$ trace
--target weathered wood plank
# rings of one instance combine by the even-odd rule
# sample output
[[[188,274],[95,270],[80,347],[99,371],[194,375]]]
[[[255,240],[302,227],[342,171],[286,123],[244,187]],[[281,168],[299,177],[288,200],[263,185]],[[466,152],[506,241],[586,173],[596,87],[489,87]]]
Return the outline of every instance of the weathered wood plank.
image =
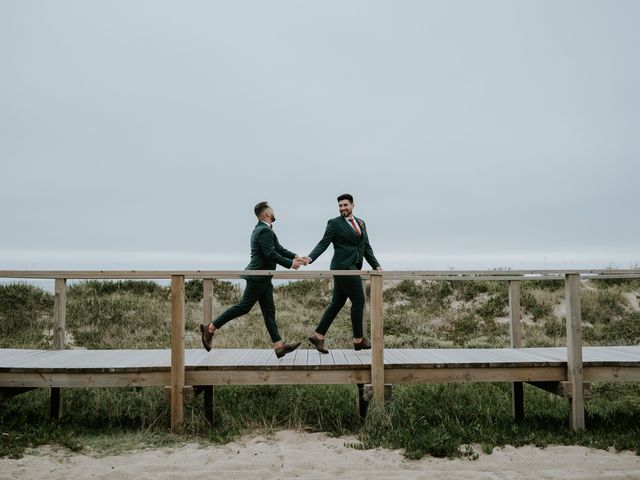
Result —
[[[575,431],[582,430],[585,428],[584,392],[583,387],[582,336],[581,310],[580,299],[580,276],[576,274],[567,274],[565,278],[566,302],[567,359],[567,375],[568,381],[571,385],[570,410],[570,428]]]
[[[172,313],[171,320],[171,428],[172,432],[177,433],[181,431],[184,418],[183,395],[185,383],[185,366],[184,343],[185,319],[185,276],[173,275],[171,278],[171,309]]]
[[[562,367],[535,368],[521,367],[469,368],[453,368],[387,369],[385,373],[385,377],[389,383],[458,383],[520,381],[524,382],[533,381],[562,381],[566,379],[566,370]]]
[[[383,287],[384,281],[382,275],[374,275],[370,277],[371,317],[371,328],[372,346],[370,358],[373,395],[373,400],[381,405],[384,403],[384,389],[385,379],[384,356],[383,314]]]
[[[310,351],[308,348],[302,349],[298,348],[298,354],[295,359],[294,362],[294,366],[306,366],[308,361],[308,355]]]
[[[370,370],[300,370],[286,371],[282,370],[266,371],[186,371],[186,383],[197,385],[203,384],[212,385],[254,385],[267,384],[271,385],[284,384],[347,384],[370,383]]]

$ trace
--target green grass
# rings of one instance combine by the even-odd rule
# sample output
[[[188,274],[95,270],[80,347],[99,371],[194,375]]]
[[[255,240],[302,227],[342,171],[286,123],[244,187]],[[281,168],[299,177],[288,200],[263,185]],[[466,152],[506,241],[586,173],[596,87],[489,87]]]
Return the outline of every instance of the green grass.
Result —
[[[48,391],[34,390],[3,403],[0,412],[0,456],[20,457],[31,447],[50,443],[103,456],[140,448],[179,444],[192,441],[222,443],[250,431],[271,432],[280,429],[301,429],[326,432],[331,435],[355,434],[358,439],[353,448],[389,447],[403,449],[410,459],[426,455],[475,458],[476,453],[466,445],[479,443],[487,453],[499,445],[562,444],[634,450],[640,454],[640,393],[638,384],[592,384],[592,398],[587,405],[587,430],[578,434],[569,433],[566,401],[530,386],[525,386],[526,420],[516,423],[511,418],[510,384],[468,384],[396,386],[393,400],[380,409],[373,407],[365,422],[357,416],[355,386],[228,386],[215,388],[215,419],[212,427],[202,417],[202,397],[186,408],[185,434],[169,434],[170,412],[161,388],[68,389],[64,391],[64,417],[59,423],[48,419]],[[404,282],[387,285],[385,289],[385,345],[396,348],[458,348],[503,347],[509,345],[507,284],[495,282]],[[92,282],[73,283],[68,289],[66,326],[72,348],[169,348],[170,290],[153,282]],[[585,345],[636,344],[640,343],[640,314],[628,299],[640,292],[639,282],[587,282],[581,292]],[[0,285],[0,347],[50,348],[53,295],[27,284]],[[565,345],[563,312],[564,291],[562,282],[523,282],[523,334],[526,346]],[[325,280],[292,282],[275,287],[278,324],[285,340],[302,340],[312,332],[331,296],[331,283]],[[216,348],[271,348],[258,307],[248,315],[227,324],[215,337]],[[201,348],[198,327],[202,317],[202,281],[186,282],[186,348]],[[349,348],[351,333],[348,305],[333,323],[328,340],[329,348]],[[214,314],[218,314],[239,299],[242,290],[229,282],[215,281]]]

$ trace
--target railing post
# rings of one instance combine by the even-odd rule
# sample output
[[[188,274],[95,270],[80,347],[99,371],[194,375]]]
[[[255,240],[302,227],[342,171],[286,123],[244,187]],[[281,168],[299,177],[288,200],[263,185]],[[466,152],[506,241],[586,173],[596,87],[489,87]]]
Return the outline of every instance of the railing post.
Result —
[[[66,315],[66,279],[62,278],[55,278],[54,303],[54,309],[52,339],[52,348],[58,350],[63,350],[65,347],[65,341],[66,331],[65,327]],[[50,414],[51,418],[60,419],[62,416],[62,389],[58,387],[52,387],[50,394]]]
[[[521,305],[520,295],[521,287],[521,282],[517,280],[509,281],[509,307],[510,329],[510,344],[511,348],[522,348],[522,343]],[[522,420],[524,416],[523,382],[512,382],[512,409],[513,415],[516,420]]]
[[[383,324],[383,276],[381,272],[377,272],[371,275],[371,328],[372,344],[371,367],[371,378],[373,393],[373,399],[378,405],[382,405],[384,401],[384,359]]]
[[[171,326],[171,431],[177,433],[181,431],[184,417],[183,394],[185,377],[184,344],[185,314],[185,293],[184,276],[180,275],[172,275],[171,280],[171,303],[172,307]]]
[[[570,428],[574,431],[585,429],[584,393],[582,351],[582,336],[580,290],[580,274],[565,274],[566,306],[567,355],[567,377],[570,388],[570,397],[569,401],[570,413]]]
[[[213,288],[214,286],[213,279],[203,279],[203,323],[206,324],[210,323],[213,319]]]

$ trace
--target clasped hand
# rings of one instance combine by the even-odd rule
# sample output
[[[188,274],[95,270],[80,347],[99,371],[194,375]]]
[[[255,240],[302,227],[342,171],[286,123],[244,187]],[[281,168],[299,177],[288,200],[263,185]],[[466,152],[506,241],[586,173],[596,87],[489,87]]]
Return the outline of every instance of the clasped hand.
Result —
[[[296,257],[293,259],[293,263],[291,268],[297,270],[302,266],[306,266],[311,263],[311,259],[308,257]]]

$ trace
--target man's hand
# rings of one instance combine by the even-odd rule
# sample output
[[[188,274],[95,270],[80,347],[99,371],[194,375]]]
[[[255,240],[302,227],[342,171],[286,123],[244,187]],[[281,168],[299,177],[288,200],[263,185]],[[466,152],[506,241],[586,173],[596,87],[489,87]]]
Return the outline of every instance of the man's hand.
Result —
[[[302,264],[305,266],[309,265],[311,262],[311,258],[307,256],[303,257],[301,257]]]
[[[299,257],[297,257],[293,259],[293,262],[291,268],[295,270],[298,270],[300,266],[304,265],[303,260]]]
[[[382,271],[383,270],[381,266],[377,266],[379,267],[376,267],[377,272],[378,271]]]

